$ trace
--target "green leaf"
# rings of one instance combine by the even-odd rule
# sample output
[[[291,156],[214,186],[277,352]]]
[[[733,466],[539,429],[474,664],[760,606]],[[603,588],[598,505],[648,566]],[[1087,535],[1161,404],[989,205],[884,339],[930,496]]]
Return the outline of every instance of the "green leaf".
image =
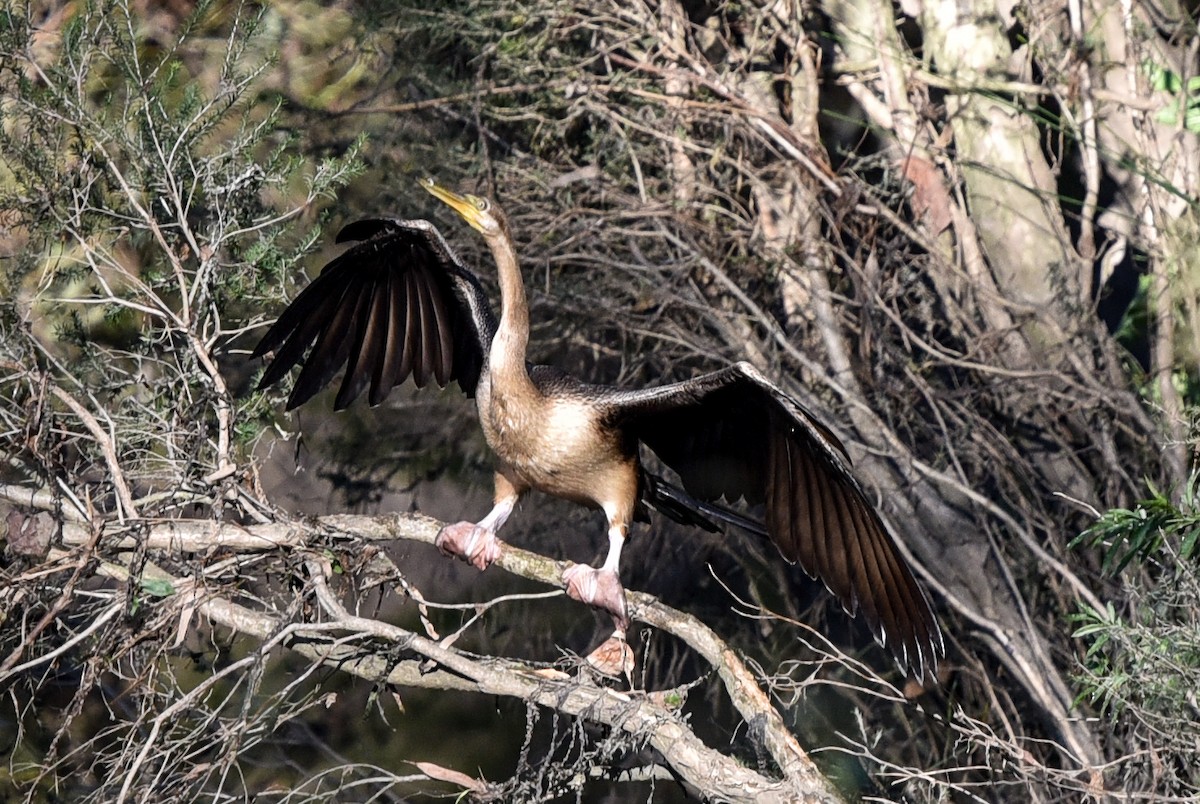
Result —
[[[141,589],[151,596],[163,598],[175,594],[175,590],[173,585],[169,580],[143,577],[141,580]]]
[[[1196,526],[1187,531],[1180,548],[1181,559],[1188,560],[1192,559],[1196,551],[1197,544],[1200,539],[1200,526]]]
[[[1195,133],[1200,133],[1200,105],[1189,105],[1185,118],[1184,126],[1188,130]]]

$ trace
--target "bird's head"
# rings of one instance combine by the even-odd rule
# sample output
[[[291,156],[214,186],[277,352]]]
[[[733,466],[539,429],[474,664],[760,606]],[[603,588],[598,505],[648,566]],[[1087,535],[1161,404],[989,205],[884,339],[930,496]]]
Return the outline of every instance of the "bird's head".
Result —
[[[438,184],[434,179],[426,177],[419,181],[420,185],[435,197],[449,206],[463,218],[468,224],[488,238],[504,234],[506,227],[506,223],[502,212],[486,198],[474,195],[457,193]]]

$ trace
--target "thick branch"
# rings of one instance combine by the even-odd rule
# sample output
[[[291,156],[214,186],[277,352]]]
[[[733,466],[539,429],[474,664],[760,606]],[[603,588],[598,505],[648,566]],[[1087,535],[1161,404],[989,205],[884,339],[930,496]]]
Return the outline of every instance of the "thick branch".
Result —
[[[271,642],[280,641],[302,655],[367,679],[391,684],[472,691],[518,697],[644,737],[685,780],[701,789],[718,793],[729,801],[834,801],[838,798],[802,749],[741,659],[703,623],[642,593],[630,593],[631,616],[682,639],[713,665],[733,702],[784,775],[783,781],[767,778],[703,744],[676,714],[638,693],[622,693],[595,685],[582,678],[549,677],[539,668],[509,660],[474,658],[420,635],[389,624],[336,612],[333,621],[317,625],[284,623],[271,616],[203,592],[192,581],[147,568],[146,577],[166,581],[200,613],[216,623]],[[314,538],[344,535],[365,540],[404,539],[432,544],[443,523],[417,513],[385,517],[334,515],[313,520],[246,526],[203,520],[142,521],[138,536],[150,551],[199,552],[218,548],[240,551],[301,549]],[[506,544],[497,566],[515,575],[560,587],[565,564]],[[421,658],[395,660],[383,654],[329,635],[330,629],[393,642]],[[63,523],[63,542],[73,545],[86,543],[89,532],[82,524]],[[105,549],[133,549],[135,537],[117,531],[103,538]],[[101,573],[123,581],[129,575],[123,565],[104,563]],[[439,670],[424,673],[419,667],[425,658],[438,663]]]

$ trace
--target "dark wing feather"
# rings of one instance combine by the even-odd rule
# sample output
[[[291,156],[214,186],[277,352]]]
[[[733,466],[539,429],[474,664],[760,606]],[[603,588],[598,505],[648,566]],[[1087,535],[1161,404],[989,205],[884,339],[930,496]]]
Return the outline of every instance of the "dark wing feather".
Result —
[[[328,313],[328,320],[322,327],[296,381],[287,403],[289,409],[303,403],[328,383],[347,359],[363,313],[369,302],[370,290],[367,286],[357,284],[348,288],[340,306],[323,305],[322,310]]]
[[[372,375],[368,400],[371,407],[380,404],[397,381],[400,371],[399,361],[404,342],[404,328],[406,300],[401,279],[393,273],[388,273],[379,297],[383,302],[383,314],[386,318],[386,325],[383,333],[384,337],[383,350],[377,361],[371,365]]]
[[[940,629],[925,596],[871,504],[848,468],[849,460],[843,445],[800,404],[784,394],[748,364],[740,364],[691,380],[645,391],[616,392],[604,400],[610,423],[633,434],[679,475],[686,492],[704,501],[739,499],[765,504],[765,529],[784,557],[823,581],[850,614],[860,611],[872,630],[903,666],[922,676],[931,674],[944,650]]]
[[[334,404],[337,409],[345,408],[369,386],[369,402],[375,406],[411,374],[420,388],[432,378],[442,387],[454,379],[469,396],[473,395],[496,328],[496,321],[478,278],[467,268],[429,222],[372,218],[347,225],[337,236],[337,242],[360,241],[334,260],[290,303],[253,351],[256,358],[276,352],[259,384],[260,389],[276,383],[296,364],[303,365],[286,407],[296,408],[329,383],[343,365],[346,370]]]
[[[436,331],[437,321],[435,311],[437,303],[430,291],[430,284],[428,277],[421,275],[414,271],[412,275],[419,303],[415,306],[417,313],[417,330],[419,334],[415,346],[416,359],[413,366],[414,381],[418,388],[422,388],[428,383],[434,367],[441,357],[435,352],[440,339]]]

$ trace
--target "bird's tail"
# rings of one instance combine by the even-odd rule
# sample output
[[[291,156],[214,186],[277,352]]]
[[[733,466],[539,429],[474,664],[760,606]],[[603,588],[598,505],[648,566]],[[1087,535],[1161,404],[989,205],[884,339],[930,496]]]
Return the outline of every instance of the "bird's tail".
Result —
[[[697,499],[682,489],[648,472],[643,472],[642,500],[646,505],[673,520],[682,524],[700,527],[710,532],[719,532],[721,527],[720,523],[730,524],[761,537],[767,537],[765,526],[761,523],[723,506]]]

